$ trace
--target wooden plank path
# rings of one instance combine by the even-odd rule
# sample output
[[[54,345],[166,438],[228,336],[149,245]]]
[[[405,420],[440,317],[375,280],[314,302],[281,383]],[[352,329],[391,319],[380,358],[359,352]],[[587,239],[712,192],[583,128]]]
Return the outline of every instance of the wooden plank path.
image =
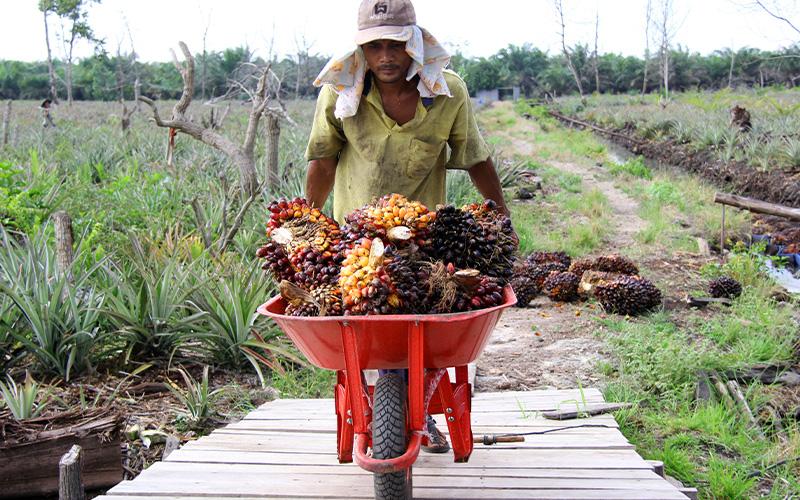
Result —
[[[564,427],[568,429],[548,434],[527,436],[525,442],[485,446],[477,443],[469,463],[454,464],[451,454],[433,455],[422,453],[413,468],[414,499],[687,499],[678,489],[653,471],[653,466],[639,456],[620,432],[612,415],[603,415],[585,419],[557,421],[543,419],[538,413],[547,410],[574,408],[584,397],[588,404],[604,402],[597,389],[585,389],[582,396],[579,390],[551,390],[520,392],[478,393],[473,400],[473,432],[477,436],[487,433],[529,432]],[[122,482],[99,498],[105,500],[163,500],[253,498],[373,499],[372,476],[353,464],[341,465],[336,461],[334,404],[332,399],[287,400],[266,403],[241,420],[185,445],[162,462],[155,463],[133,480]],[[606,427],[578,427],[586,424],[601,424]]]

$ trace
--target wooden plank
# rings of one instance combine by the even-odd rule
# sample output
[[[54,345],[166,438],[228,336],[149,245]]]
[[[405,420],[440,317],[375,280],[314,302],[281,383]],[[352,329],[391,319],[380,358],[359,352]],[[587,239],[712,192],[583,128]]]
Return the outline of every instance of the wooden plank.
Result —
[[[458,464],[459,467],[516,468],[563,468],[567,469],[580,468],[609,469],[650,469],[649,465],[632,450],[570,450],[569,454],[556,450],[516,449],[493,449],[483,448],[475,450],[468,464]],[[171,453],[166,461],[219,463],[284,464],[301,463],[311,465],[334,465],[338,463],[334,454],[318,454],[258,452],[249,451],[197,450],[187,448]],[[422,467],[429,465],[440,467],[453,464],[451,456],[421,454],[417,463]]]
[[[599,479],[649,479],[654,480],[663,479],[651,469],[529,469],[522,468],[504,469],[477,467],[468,467],[464,464],[452,464],[448,466],[438,467],[422,466],[414,465],[414,476],[460,476],[512,477],[521,478]],[[295,473],[325,475],[360,475],[369,474],[355,464],[340,464],[321,466],[298,464],[284,465],[254,464],[200,463],[172,462],[168,461],[155,463],[141,473],[143,478],[148,471],[167,471],[176,475],[203,475],[209,472],[220,471],[229,474],[258,474],[268,477],[278,475],[289,475]]]
[[[414,498],[427,500],[456,498],[465,500],[480,499],[513,500],[606,500],[610,499],[629,500],[687,500],[686,496],[677,492],[657,491],[604,490],[600,491],[582,490],[565,491],[551,490],[496,490],[488,492],[465,490],[420,489],[414,491]],[[174,495],[148,494],[134,494],[116,495],[111,493],[95,498],[95,500],[195,500],[199,498],[206,500],[228,500],[232,498],[258,499],[271,498],[291,498],[280,492],[269,491],[255,494],[226,496],[214,495],[196,495],[188,496],[181,494]],[[327,500],[336,500],[373,499],[373,495],[361,496],[348,495],[344,496],[311,496],[305,495],[292,498],[323,498]]]
[[[306,491],[319,491],[320,486],[326,491],[343,493],[349,488],[370,491],[373,484],[372,475],[367,473],[356,476],[321,475],[296,473],[280,476],[266,476],[260,473],[245,474],[241,473],[232,474],[227,471],[206,472],[202,478],[194,474],[176,474],[171,471],[149,471],[141,485],[131,481],[113,489],[114,494],[131,493],[196,494],[240,495],[273,489],[287,495],[294,495]],[[543,489],[552,490],[641,490],[674,492],[676,488],[667,481],[656,479],[601,479],[484,477],[478,476],[464,477],[456,476],[446,478],[447,486],[452,489],[515,490]],[[414,490],[441,488],[444,477],[414,474]]]
[[[182,449],[224,449],[231,450],[318,453],[329,453],[336,450],[336,440],[325,436],[297,433],[265,433],[253,434],[231,433],[220,431],[196,441],[188,442]],[[593,449],[614,448],[621,449],[634,448],[620,433],[576,435],[562,435],[554,433],[534,436],[526,436],[526,441],[521,443],[502,443],[489,446],[493,448],[513,449],[524,448],[549,449]],[[475,446],[483,448],[483,444]]]

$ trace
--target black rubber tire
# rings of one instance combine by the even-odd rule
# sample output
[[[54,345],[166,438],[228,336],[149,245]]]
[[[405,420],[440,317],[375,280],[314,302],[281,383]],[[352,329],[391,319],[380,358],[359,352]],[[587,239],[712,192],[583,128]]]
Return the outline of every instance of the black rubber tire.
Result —
[[[404,380],[399,374],[389,373],[380,377],[376,383],[374,392],[372,432],[373,450],[373,458],[386,459],[400,457],[406,450],[407,443],[406,428],[406,385]],[[407,500],[412,498],[411,468],[406,471],[382,474],[374,473],[374,487],[376,500]]]

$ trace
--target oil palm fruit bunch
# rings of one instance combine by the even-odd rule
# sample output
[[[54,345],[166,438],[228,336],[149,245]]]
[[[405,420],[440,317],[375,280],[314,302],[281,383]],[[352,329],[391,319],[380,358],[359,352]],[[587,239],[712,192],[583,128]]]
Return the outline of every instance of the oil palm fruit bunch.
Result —
[[[649,311],[661,304],[662,296],[657,287],[650,281],[639,276],[622,275],[614,279],[597,284],[594,288],[594,294],[606,312],[628,315],[635,315]]]
[[[514,274],[510,282],[511,286],[514,291],[517,298],[517,302],[516,307],[525,307],[540,293],[541,289],[537,284],[535,280],[530,277],[527,271],[532,267],[526,262],[519,262],[515,265]]]
[[[564,252],[559,251],[555,252],[536,251],[531,253],[526,259],[529,264],[538,265],[553,262],[563,263],[564,269],[568,269],[572,262],[571,258]]]
[[[388,271],[392,260],[385,255],[385,246],[380,238],[362,238],[356,242],[352,248],[346,251],[339,279],[345,313],[357,315],[382,314],[392,314],[401,310],[401,298]]]
[[[414,251],[402,251],[393,246],[388,246],[385,251],[385,266],[386,272],[391,278],[392,285],[398,296],[399,302],[396,312],[406,314],[423,314],[429,312],[430,306],[428,299],[428,283],[431,268],[430,264],[420,259],[418,254]]]
[[[624,275],[617,273],[613,273],[598,271],[586,271],[581,275],[578,289],[578,293],[583,296],[594,296],[594,290],[597,285],[619,278]]]
[[[353,211],[347,215],[344,229],[346,241],[352,242],[365,237],[371,239],[379,237],[387,244],[391,242],[396,245],[408,241],[414,242],[418,245],[428,245],[429,226],[435,220],[436,214],[432,212],[423,204],[417,201],[412,201],[401,195],[394,193],[382,197],[373,202]]]
[[[727,298],[732,299],[741,295],[742,289],[741,283],[731,277],[725,276],[720,277],[710,281],[708,287],[709,294],[713,297],[718,298]]]
[[[267,235],[285,247],[289,253],[302,246],[311,246],[320,251],[330,250],[336,246],[341,239],[341,231],[336,221],[322,213],[319,209],[312,207],[302,198],[296,198],[291,201],[284,199],[273,201],[268,207],[270,217],[267,226]]]
[[[429,293],[428,297],[429,302],[433,304],[432,313],[445,313],[460,312],[491,307],[502,304],[503,300],[503,289],[496,279],[482,275],[475,269],[459,270],[451,263],[436,262],[430,265],[430,272],[428,282]]]
[[[452,264],[456,268],[467,268],[471,262],[480,259],[484,259],[491,255],[492,251],[491,245],[483,239],[483,232],[472,214],[447,204],[436,211],[436,219],[431,226],[431,244],[429,248],[432,260],[436,260]]]
[[[562,272],[553,272],[543,281],[543,290],[547,293],[551,300],[563,302],[575,301],[579,298],[578,289],[580,278],[576,275],[567,271]]]
[[[616,273],[627,275],[638,275],[639,271],[638,266],[629,258],[616,254],[610,254],[594,258],[587,258],[574,261],[569,267],[569,271],[580,277],[587,271],[596,271]]]
[[[481,227],[485,240],[493,247],[493,251],[489,254],[488,260],[471,263],[470,267],[474,267],[490,277],[496,278],[501,286],[507,283],[513,275],[515,258],[518,248],[518,240],[514,231],[510,218],[501,212],[494,200],[486,200],[482,203],[466,205],[462,210],[472,214],[476,221]]]
[[[261,258],[265,260],[262,269],[270,272],[277,283],[283,280],[293,280],[297,271],[293,266],[286,251],[283,246],[273,241],[269,241],[263,246],[258,249],[256,253],[257,257]]]
[[[343,314],[340,288],[338,286],[328,285],[307,289],[285,280],[279,284],[279,290],[286,303],[285,314],[291,316],[338,316]]]

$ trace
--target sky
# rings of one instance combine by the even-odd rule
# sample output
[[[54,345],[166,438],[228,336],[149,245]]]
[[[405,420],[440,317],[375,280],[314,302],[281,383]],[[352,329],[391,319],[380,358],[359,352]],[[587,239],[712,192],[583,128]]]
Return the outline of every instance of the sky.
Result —
[[[208,51],[247,45],[259,56],[267,58],[271,52],[280,56],[295,53],[298,45],[311,45],[311,53],[330,55],[342,53],[352,47],[359,1],[303,0],[103,0],[89,8],[89,22],[110,53],[130,51],[131,43],[142,61],[169,61],[170,49],[183,39],[194,53],[202,51],[204,31]],[[415,0],[418,23],[453,50],[457,49],[468,56],[490,56],[509,44],[521,45],[527,43],[551,53],[560,52],[560,31],[552,0]],[[764,49],[779,49],[800,40],[800,35],[746,0],[674,0],[674,43],[704,54],[723,48],[754,47]],[[635,55],[643,55],[645,43],[645,13],[647,0],[563,0],[567,44],[594,43],[595,15],[599,16],[599,51]],[[1,0],[3,7],[0,23],[0,58],[25,61],[44,60],[46,56],[43,19],[35,0]],[[800,0],[765,0],[783,7],[783,14],[800,24]],[[63,57],[58,37],[60,29],[57,19],[50,18],[54,57]],[[82,43],[75,48],[75,58],[92,56],[93,50],[88,44]]]

